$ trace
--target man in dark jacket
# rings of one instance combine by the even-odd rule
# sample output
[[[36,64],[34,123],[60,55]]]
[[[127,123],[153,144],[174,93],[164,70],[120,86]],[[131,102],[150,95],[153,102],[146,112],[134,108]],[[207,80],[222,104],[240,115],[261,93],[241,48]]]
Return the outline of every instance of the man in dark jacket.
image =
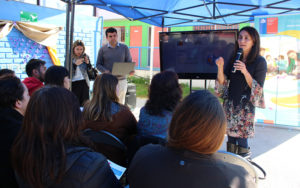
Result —
[[[43,81],[44,83],[46,68],[45,63],[46,63],[45,61],[38,59],[31,59],[26,65],[26,72],[28,76],[28,77],[23,80],[23,82],[26,86],[28,89],[30,97],[34,91],[44,86]]]
[[[10,159],[10,151],[12,144],[20,129],[29,99],[30,98],[26,86],[21,82],[19,78],[10,76],[0,79],[0,120],[1,124],[0,129],[0,151],[1,155],[0,160],[0,187],[18,187],[15,178]]]

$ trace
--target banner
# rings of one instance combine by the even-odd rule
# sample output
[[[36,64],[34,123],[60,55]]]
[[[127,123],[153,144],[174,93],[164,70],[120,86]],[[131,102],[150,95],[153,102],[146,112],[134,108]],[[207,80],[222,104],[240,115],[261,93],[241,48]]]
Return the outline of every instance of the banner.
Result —
[[[262,56],[264,56],[267,62],[268,70],[266,80],[264,86],[264,90],[266,105],[266,109],[256,109],[256,121],[258,122],[280,125],[300,127],[300,50],[300,14],[294,14],[292,15],[284,15],[260,16],[255,18],[255,28],[259,31],[261,42],[261,47],[260,52]]]

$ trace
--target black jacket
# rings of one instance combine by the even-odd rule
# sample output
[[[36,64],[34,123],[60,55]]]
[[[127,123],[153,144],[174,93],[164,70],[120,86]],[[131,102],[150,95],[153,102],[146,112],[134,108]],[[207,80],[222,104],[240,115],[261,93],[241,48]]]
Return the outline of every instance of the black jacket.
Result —
[[[15,178],[10,159],[10,152],[12,144],[20,129],[22,124],[23,116],[17,111],[12,108],[1,108],[0,111],[0,154],[1,152],[0,159],[0,187],[7,187],[11,188],[18,187]]]
[[[46,187],[57,188],[66,188],[70,187],[75,188],[97,188],[95,187],[104,188],[120,188],[121,186],[112,171],[106,159],[102,154],[95,152],[91,149],[86,147],[78,147],[74,146],[68,148],[66,154],[67,152],[67,157],[65,174],[63,177],[62,181],[58,184],[52,181],[48,181]],[[17,177],[20,188],[30,187],[24,181]]]
[[[177,188],[223,188],[232,187],[230,188],[256,187],[253,179],[249,175],[243,167],[223,162],[214,158],[214,155],[206,155],[184,150],[177,150],[159,145],[152,145],[152,144],[143,147],[138,151],[130,165],[128,173],[128,181],[131,188],[164,188],[168,187]]]

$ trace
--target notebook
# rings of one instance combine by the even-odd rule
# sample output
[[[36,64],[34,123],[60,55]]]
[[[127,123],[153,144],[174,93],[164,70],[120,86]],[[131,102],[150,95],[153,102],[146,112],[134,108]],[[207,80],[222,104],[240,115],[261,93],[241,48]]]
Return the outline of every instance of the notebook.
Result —
[[[113,75],[117,75],[124,76],[128,75],[130,72],[134,71],[135,63],[133,62],[116,62],[113,64],[112,73]]]

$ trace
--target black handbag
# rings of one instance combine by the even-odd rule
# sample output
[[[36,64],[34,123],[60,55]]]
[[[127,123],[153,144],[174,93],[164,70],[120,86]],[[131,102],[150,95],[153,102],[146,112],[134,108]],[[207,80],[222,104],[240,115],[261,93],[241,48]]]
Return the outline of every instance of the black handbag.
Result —
[[[98,71],[94,68],[93,69],[92,65],[88,64],[91,66],[88,66],[87,73],[90,81],[91,80],[95,80],[97,76]]]

